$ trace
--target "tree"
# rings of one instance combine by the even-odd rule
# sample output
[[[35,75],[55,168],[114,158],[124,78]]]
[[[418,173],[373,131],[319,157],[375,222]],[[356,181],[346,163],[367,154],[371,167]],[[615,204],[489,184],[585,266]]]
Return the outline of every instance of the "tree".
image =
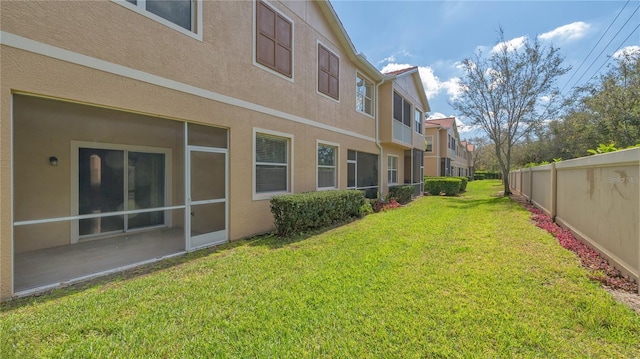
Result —
[[[503,175],[504,191],[505,196],[510,194],[508,175],[511,165],[511,154],[513,146],[525,136],[538,128],[547,120],[552,119],[557,109],[558,100],[556,84],[556,79],[570,69],[562,66],[563,58],[558,54],[559,48],[543,46],[537,38],[533,40],[525,39],[521,47],[510,46],[504,38],[504,32],[500,29],[497,47],[486,57],[480,50],[471,58],[464,59],[462,63],[463,75],[460,81],[462,92],[451,105],[466,122],[480,127],[495,146],[494,150]]]
[[[486,137],[481,137],[473,137],[468,141],[474,145],[473,158],[473,173],[477,170],[482,170],[496,172],[499,168],[495,157],[493,148],[494,148],[493,144],[489,143]]]
[[[596,130],[600,135],[597,143],[591,143],[589,148],[595,148],[600,143],[613,143],[622,148],[638,144],[640,140],[640,52],[626,52],[616,60],[615,66],[602,76],[597,83],[587,85],[578,90],[578,98],[576,106],[580,110],[576,111],[571,115],[591,118]]]

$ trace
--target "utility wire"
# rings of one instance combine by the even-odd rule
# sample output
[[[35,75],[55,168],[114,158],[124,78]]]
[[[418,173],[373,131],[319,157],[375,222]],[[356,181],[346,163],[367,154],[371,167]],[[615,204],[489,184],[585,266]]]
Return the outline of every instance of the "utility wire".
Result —
[[[562,93],[567,86],[582,67],[588,58],[592,53],[613,25],[617,19],[621,14],[631,0],[627,0],[625,4],[620,10],[616,16],[605,31],[601,36],[597,42],[591,49],[584,59],[582,61],[578,67],[573,73],[567,81],[561,90],[560,93]]]
[[[615,54],[624,44],[631,36],[634,33],[640,28],[640,24],[638,24],[634,29],[621,43],[613,52]],[[602,67],[606,64],[612,59],[610,58],[602,64],[596,71],[586,82],[587,83],[597,75]]]
[[[607,48],[619,34],[640,8],[640,6],[638,6],[630,16],[620,28],[607,44],[591,63],[589,66],[575,83],[572,87],[573,88],[577,86],[577,85],[580,81],[586,74],[590,68],[594,65],[598,58],[604,53]]]

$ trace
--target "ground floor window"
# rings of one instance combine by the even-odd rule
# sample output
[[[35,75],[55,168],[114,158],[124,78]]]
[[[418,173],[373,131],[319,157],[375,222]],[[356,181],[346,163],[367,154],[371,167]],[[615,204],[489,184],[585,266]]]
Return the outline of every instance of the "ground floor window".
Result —
[[[389,155],[388,158],[388,183],[391,184],[396,184],[398,181],[398,158],[397,156]]]
[[[255,169],[254,173],[255,185],[254,189],[256,194],[266,194],[266,198],[275,193],[285,193],[291,191],[290,180],[290,152],[292,136],[269,131],[254,130],[255,134],[254,139],[254,155]]]
[[[348,151],[347,168],[348,173],[347,178],[348,188],[356,189],[360,189],[364,191],[367,198],[377,198],[378,194],[378,155],[350,150]]]
[[[317,189],[328,189],[337,188],[337,167],[336,169],[337,146],[325,144],[318,144],[317,149]]]

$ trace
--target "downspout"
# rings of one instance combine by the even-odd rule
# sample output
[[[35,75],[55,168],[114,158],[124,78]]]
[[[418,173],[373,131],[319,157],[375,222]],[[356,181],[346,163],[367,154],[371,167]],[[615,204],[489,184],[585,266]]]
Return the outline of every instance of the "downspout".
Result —
[[[379,184],[378,199],[382,197],[382,193],[381,188],[382,190],[383,170],[383,166],[384,162],[383,155],[383,148],[380,143],[379,134],[379,102],[380,104],[379,97],[379,86],[383,84],[385,80],[384,81],[384,77],[380,82],[376,84],[376,112],[374,117],[375,119],[375,138],[376,146],[379,148],[380,152],[379,178]]]

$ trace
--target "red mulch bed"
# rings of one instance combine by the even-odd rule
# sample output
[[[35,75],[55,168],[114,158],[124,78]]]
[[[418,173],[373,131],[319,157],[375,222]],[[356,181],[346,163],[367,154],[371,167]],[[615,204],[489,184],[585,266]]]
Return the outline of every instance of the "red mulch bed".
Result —
[[[589,247],[581,241],[575,238],[569,230],[561,227],[552,221],[552,219],[541,210],[517,197],[513,195],[513,198],[524,205],[531,213],[532,219],[538,227],[544,229],[553,235],[557,240],[561,246],[573,252],[580,258],[582,265],[590,270],[589,278],[599,282],[613,289],[618,289],[634,293],[638,293],[638,283],[632,279],[625,276],[597,252]]]

